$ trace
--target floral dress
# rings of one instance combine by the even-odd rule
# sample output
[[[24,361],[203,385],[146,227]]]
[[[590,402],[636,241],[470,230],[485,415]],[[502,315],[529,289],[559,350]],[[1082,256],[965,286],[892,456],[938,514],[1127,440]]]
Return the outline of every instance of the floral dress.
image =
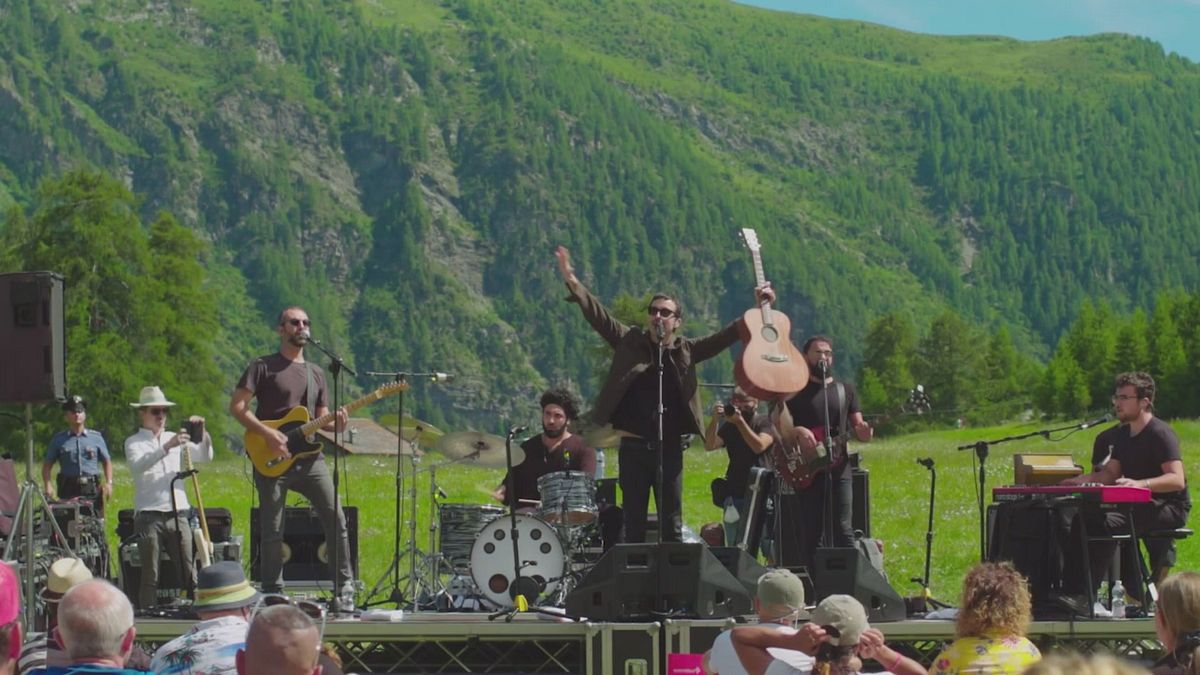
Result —
[[[930,675],[968,675],[1019,674],[1028,666],[1040,660],[1041,654],[1037,647],[1025,637],[1019,636],[960,637],[944,649],[935,659],[930,669]]]

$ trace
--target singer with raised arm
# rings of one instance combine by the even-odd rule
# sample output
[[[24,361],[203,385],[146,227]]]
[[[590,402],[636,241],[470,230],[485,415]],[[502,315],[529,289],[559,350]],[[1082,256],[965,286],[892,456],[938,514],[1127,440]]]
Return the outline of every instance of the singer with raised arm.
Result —
[[[1116,377],[1112,405],[1119,426],[1101,433],[1112,450],[1109,458],[1096,471],[1061,481],[1065,485],[1098,484],[1140,487],[1152,491],[1152,502],[1134,505],[1131,512],[1134,526],[1139,536],[1155,530],[1185,527],[1191,506],[1178,437],[1168,424],[1154,415],[1155,382],[1149,374],[1142,372],[1125,372]],[[1102,532],[1120,533],[1128,532],[1128,517],[1124,511],[1110,510],[1103,512],[1081,512],[1073,525],[1068,552],[1067,581],[1077,580],[1084,575],[1070,572],[1078,569],[1078,518],[1087,518],[1087,532],[1092,535]],[[1161,581],[1175,562],[1174,539],[1149,539],[1147,543],[1150,568],[1155,581]],[[1089,552],[1093,584],[1101,579],[1117,543],[1110,541],[1092,542]],[[1133,598],[1141,600],[1143,586],[1139,565],[1133,549],[1127,549],[1128,557],[1123,557],[1121,568],[1126,587]],[[1080,594],[1088,590],[1067,583],[1067,591]]]
[[[826,546],[847,547],[854,545],[852,510],[853,506],[852,475],[853,462],[849,459],[847,441],[852,438],[865,443],[873,439],[873,429],[863,418],[854,384],[836,380],[833,373],[834,360],[833,339],[824,335],[815,335],[806,340],[801,350],[809,368],[809,383],[783,405],[772,403],[771,412],[779,438],[779,452],[799,453],[809,466],[826,467],[797,485],[788,481],[786,471],[780,485],[780,506],[776,528],[778,534],[776,562],[785,567],[801,565],[811,568],[814,554],[824,535]],[[780,455],[768,453],[765,457],[773,464],[781,459]],[[827,438],[831,447],[826,451],[823,443]]]
[[[567,248],[559,246],[556,251],[557,265],[570,293],[568,301],[577,303],[588,323],[614,350],[607,375],[592,408],[592,422],[600,425],[609,424],[621,435],[618,481],[623,497],[624,542],[644,542],[650,492],[655,492],[662,541],[681,541],[682,529],[682,435],[703,432],[696,364],[719,354],[739,340],[737,320],[714,333],[700,338],[682,338],[678,333],[684,317],[680,300],[663,292],[654,294],[648,306],[646,327],[625,325],[585,288],[574,273]],[[656,485],[658,458],[654,445],[658,438],[659,375],[658,366],[660,347],[663,353],[662,396],[662,440],[663,494],[659,494]],[[768,284],[756,289],[756,297],[774,301],[774,294]]]
[[[540,478],[550,473],[569,471],[584,472],[590,481],[596,470],[596,451],[587,445],[581,436],[574,435],[568,429],[568,424],[578,418],[578,404],[570,392],[561,388],[554,388],[544,392],[540,399],[542,414],[542,432],[526,440],[520,446],[524,453],[524,460],[513,468],[514,500],[507,496],[508,474],[493,493],[493,497],[508,506],[533,512],[540,505],[541,499],[538,483]]]
[[[292,305],[279,313],[276,329],[280,339],[279,352],[255,359],[246,368],[237,384],[229,406],[230,412],[248,432],[262,437],[274,455],[283,460],[292,459],[288,436],[272,424],[300,405],[306,408],[312,418],[331,417],[326,429],[344,429],[348,420],[344,408],[330,416],[324,370],[316,364],[306,361],[304,350],[311,338],[311,322],[304,308]],[[339,549],[337,569],[332,569],[335,556],[330,555],[331,576],[336,579],[340,609],[351,612],[354,607],[354,582],[345,516],[335,505],[334,485],[322,451],[295,458],[281,474],[269,477],[256,468],[254,478],[260,502],[259,519],[262,591],[279,594],[283,588],[282,533],[284,508],[288,491],[295,491],[307,498],[321,521],[327,543],[336,539]],[[251,411],[251,399],[256,399],[256,409]]]
[[[196,416],[189,417],[190,427],[199,431],[197,439],[192,439],[186,431],[176,433],[166,429],[168,409],[175,406],[158,386],[147,386],[141,390],[138,401],[130,405],[137,409],[141,429],[125,440],[126,459],[134,480],[135,532],[139,538],[141,574],[137,605],[140,610],[152,610],[158,603],[160,556],[162,552],[182,572],[182,588],[194,588],[195,570],[193,555],[193,535],[188,523],[190,505],[182,480],[175,481],[183,466],[182,452],[187,450],[193,462],[210,462],[213,456],[211,437],[204,428],[204,418]]]

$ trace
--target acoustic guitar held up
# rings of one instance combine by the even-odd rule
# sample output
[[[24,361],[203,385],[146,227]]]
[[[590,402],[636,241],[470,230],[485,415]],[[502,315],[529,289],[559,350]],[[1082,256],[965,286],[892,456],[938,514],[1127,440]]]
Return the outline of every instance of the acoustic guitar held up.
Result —
[[[745,312],[739,327],[744,346],[741,356],[735,364],[734,379],[748,394],[760,399],[769,399],[793,394],[804,388],[809,380],[808,366],[802,354],[790,339],[791,323],[787,315],[773,309],[770,302],[763,300],[758,307]],[[761,249],[755,229],[743,228],[740,233],[752,255],[757,287],[765,286],[766,282],[761,259]]]

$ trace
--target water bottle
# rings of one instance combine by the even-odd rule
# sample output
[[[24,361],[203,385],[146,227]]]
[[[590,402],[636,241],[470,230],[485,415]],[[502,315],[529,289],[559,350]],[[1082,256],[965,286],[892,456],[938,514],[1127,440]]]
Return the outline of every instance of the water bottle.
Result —
[[[1111,602],[1112,618],[1125,618],[1126,598],[1125,589],[1120,579],[1117,579],[1113,585],[1111,593],[1112,598]]]
[[[596,449],[596,466],[594,479],[599,480],[605,478],[605,453],[603,449]]]
[[[1108,609],[1112,606],[1109,603],[1109,580],[1105,579],[1104,581],[1100,581],[1100,587],[1096,591],[1096,602],[1104,605],[1104,609]]]

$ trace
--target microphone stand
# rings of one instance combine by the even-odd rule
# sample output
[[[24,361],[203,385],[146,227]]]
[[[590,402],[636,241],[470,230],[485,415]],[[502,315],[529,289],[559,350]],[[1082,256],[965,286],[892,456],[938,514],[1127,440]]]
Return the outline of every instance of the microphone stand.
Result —
[[[661,319],[657,319],[655,323],[658,338],[657,343],[657,408],[655,413],[657,430],[656,495],[656,507],[658,523],[657,534],[657,544],[661,545],[663,541],[663,534],[666,526],[664,508],[665,499],[664,490],[664,455],[665,451],[664,424],[665,407],[664,402],[664,360],[665,346],[663,342],[665,334]],[[661,555],[660,553],[659,577],[661,580]]]
[[[331,612],[338,613],[342,612],[342,588],[337,586],[337,578],[340,570],[341,542],[344,536],[342,521],[343,516],[339,493],[340,473],[338,456],[335,451],[333,459],[334,468],[332,476],[334,499],[334,536],[335,540],[332,544],[332,563],[331,576],[334,585]],[[313,344],[330,359],[330,370],[333,380],[334,442],[335,448],[341,444],[341,430],[337,422],[337,412],[340,408],[341,382],[341,375],[343,368],[356,378],[358,374],[343,361],[340,357],[310,335],[308,341]],[[354,581],[352,577],[344,582],[353,585]]]
[[[912,581],[920,584],[922,588],[922,597],[926,605],[926,612],[928,607],[941,608],[947,608],[947,604],[933,598],[929,585],[934,519],[934,514],[936,483],[936,471],[933,458],[918,458],[917,463],[927,468],[931,476],[930,492],[924,567],[924,576],[919,578],[913,578]]]
[[[171,503],[175,529],[177,550],[176,566],[181,592],[194,600],[194,581],[186,576],[187,563],[185,559],[183,542],[184,534],[180,524],[180,515],[175,494],[176,483],[197,473],[195,469],[177,472],[170,482]],[[146,610],[154,608],[142,608]]]
[[[824,460],[827,466],[824,473],[825,493],[824,497],[825,509],[822,538],[825,547],[831,547],[835,545],[835,539],[833,533],[835,521],[832,471],[835,469],[832,454],[832,432],[828,396],[828,382],[830,378],[827,362],[820,360],[816,367],[817,372],[821,379],[823,405],[824,433],[822,441],[824,452]]]
[[[978,474],[977,503],[979,519],[980,543],[980,561],[984,563],[987,559],[988,543],[987,539],[985,494],[986,486],[986,461],[989,455],[990,446],[1040,436],[1049,440],[1049,434],[1065,431],[1076,431],[1085,429],[1107,421],[1108,415],[1100,420],[1049,429],[1033,431],[1028,433],[1004,437],[999,439],[979,441],[958,446],[955,450],[974,450],[980,462]]]

